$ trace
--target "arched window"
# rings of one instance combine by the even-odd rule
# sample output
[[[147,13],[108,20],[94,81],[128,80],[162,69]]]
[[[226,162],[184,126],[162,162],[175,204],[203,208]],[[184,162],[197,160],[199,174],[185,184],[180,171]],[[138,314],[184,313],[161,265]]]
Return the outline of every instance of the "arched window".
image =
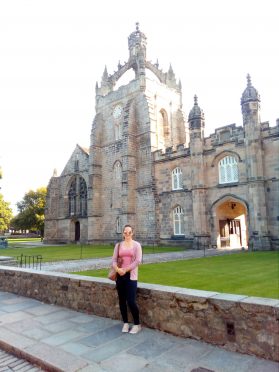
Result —
[[[184,214],[183,209],[179,206],[177,206],[173,211],[174,232],[174,235],[184,235],[185,232],[184,227]]]
[[[238,164],[236,158],[233,156],[227,156],[225,157],[219,161],[219,182],[220,184],[224,184],[234,182],[238,182],[239,177],[238,176]]]
[[[73,179],[72,184],[71,182],[70,188],[68,193],[69,205],[69,214],[71,215],[75,215],[76,213],[76,179]]]
[[[114,165],[113,171],[113,175],[115,180],[121,180],[122,178],[122,167],[120,162],[118,160]]]
[[[121,161],[116,161],[113,167],[113,179],[111,191],[111,198],[112,196],[111,203],[111,207],[114,208],[121,208],[122,198],[121,200],[122,190],[122,166],[120,162]]]
[[[86,183],[84,179],[80,177],[79,182],[79,193],[80,211],[80,215],[83,216],[87,216],[87,188]]]
[[[170,139],[170,130],[168,120],[167,112],[163,109],[161,109],[158,115],[158,147],[161,148],[165,148],[171,146]]]
[[[121,224],[120,217],[117,217],[116,222],[116,233],[120,234],[121,232]]]
[[[172,190],[176,190],[184,188],[183,187],[182,176],[182,172],[180,168],[175,168],[172,172]]]
[[[115,140],[120,140],[122,137],[122,125],[121,121],[117,121],[116,123],[115,121]]]
[[[71,216],[87,216],[87,188],[85,180],[81,177],[80,176],[76,176],[76,177],[72,179],[69,190],[68,195],[69,206],[68,208],[70,217]]]

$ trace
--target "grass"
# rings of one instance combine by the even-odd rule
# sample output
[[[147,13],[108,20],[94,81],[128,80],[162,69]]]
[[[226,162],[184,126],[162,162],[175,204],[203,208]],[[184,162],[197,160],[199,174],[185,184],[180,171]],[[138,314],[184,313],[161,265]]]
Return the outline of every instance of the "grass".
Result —
[[[39,237],[37,238],[7,238],[7,239],[10,245],[11,244],[16,244],[18,242],[40,242],[41,240],[41,238]]]
[[[10,256],[15,258],[21,255],[21,254],[29,256],[32,255],[42,255],[43,259],[43,262],[57,261],[70,260],[76,260],[81,259],[96,258],[111,257],[113,252],[113,245],[83,245],[69,244],[54,246],[35,246],[21,245],[22,241],[20,242],[16,241],[10,242],[9,240],[9,247],[0,251],[0,255]],[[148,254],[166,252],[179,251],[186,249],[182,247],[143,247],[144,254]]]
[[[241,253],[214,257],[210,257],[153,264],[142,265],[139,270],[139,281],[141,282],[196,289],[251,296],[279,299],[279,252],[243,252]],[[76,274],[103,277],[107,277],[108,270],[102,269],[103,270],[86,271],[75,273]]]

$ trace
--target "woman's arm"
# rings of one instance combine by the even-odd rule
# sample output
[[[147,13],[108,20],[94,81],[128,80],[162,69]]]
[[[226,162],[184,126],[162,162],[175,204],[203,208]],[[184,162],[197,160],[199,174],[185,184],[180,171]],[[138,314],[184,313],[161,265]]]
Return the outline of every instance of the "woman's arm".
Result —
[[[114,250],[112,258],[112,265],[111,265],[117,272],[118,266],[117,268],[118,261],[117,263],[118,259],[120,246],[120,243],[117,243],[114,248]]]
[[[136,243],[135,254],[135,258],[127,268],[126,269],[125,267],[126,271],[130,271],[134,269],[141,263],[142,259],[142,248],[139,242]]]

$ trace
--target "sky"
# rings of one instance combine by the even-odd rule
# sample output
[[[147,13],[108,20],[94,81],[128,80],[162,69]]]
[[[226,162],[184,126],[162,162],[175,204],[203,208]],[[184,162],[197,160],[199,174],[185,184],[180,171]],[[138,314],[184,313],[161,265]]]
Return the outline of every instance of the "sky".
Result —
[[[0,0],[0,165],[4,176],[0,182],[1,192],[16,214],[16,203],[22,200],[26,192],[47,185],[55,168],[61,173],[77,144],[88,148],[90,144],[90,132],[95,113],[95,83],[100,81],[106,64],[109,75],[117,70],[118,62],[128,61],[128,37],[135,29],[135,23],[139,21],[139,28],[147,37],[147,59],[154,63],[158,59],[160,67],[166,72],[171,64],[177,79],[181,80],[183,92],[183,108],[187,116],[194,103],[193,96],[197,94],[199,105],[205,113],[205,131],[206,137],[218,127],[230,124],[242,125],[240,98],[247,84],[247,73],[251,74],[252,84],[261,96],[261,121],[267,121],[274,127],[279,116],[278,94],[279,78],[279,38],[278,17],[275,0],[260,1],[256,0],[235,1],[213,0],[184,0],[160,1],[106,0],[100,1],[83,0]]]

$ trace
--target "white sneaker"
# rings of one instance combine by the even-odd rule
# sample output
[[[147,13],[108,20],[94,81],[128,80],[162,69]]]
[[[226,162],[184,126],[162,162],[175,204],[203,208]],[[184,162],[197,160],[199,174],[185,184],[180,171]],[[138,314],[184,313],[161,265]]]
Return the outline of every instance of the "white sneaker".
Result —
[[[128,323],[124,323],[122,330],[122,333],[128,333],[129,331],[129,324]]]
[[[132,334],[136,334],[141,331],[141,325],[133,325],[133,326],[130,331],[129,333]]]

